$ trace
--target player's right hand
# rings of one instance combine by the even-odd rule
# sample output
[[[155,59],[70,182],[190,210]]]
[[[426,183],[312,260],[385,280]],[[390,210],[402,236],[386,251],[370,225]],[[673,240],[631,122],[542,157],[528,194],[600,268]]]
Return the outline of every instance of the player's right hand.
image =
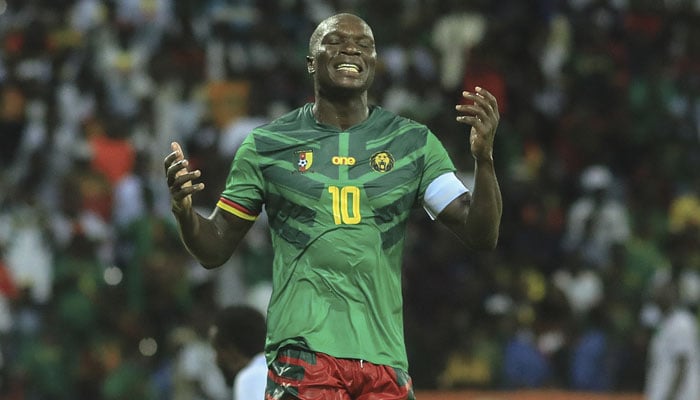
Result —
[[[193,180],[201,177],[201,170],[188,171],[189,162],[184,157],[181,147],[177,142],[170,143],[172,152],[165,157],[164,162],[165,171],[171,199],[171,205],[173,212],[178,213],[191,209],[192,205],[192,200],[191,195],[204,189],[204,183],[193,184]]]

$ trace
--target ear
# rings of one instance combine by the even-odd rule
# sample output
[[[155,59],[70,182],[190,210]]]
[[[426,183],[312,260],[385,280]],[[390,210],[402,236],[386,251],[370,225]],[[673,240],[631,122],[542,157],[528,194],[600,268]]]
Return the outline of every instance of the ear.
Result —
[[[306,57],[307,69],[308,73],[311,74],[315,73],[315,61],[314,57],[310,56],[308,56]]]

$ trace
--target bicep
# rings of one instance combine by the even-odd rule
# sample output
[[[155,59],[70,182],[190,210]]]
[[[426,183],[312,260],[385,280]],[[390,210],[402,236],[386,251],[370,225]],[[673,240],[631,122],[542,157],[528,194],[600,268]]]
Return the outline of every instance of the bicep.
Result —
[[[463,192],[461,195],[454,199],[438,214],[437,219],[453,231],[458,230],[465,224],[471,202],[471,192]]]
[[[224,242],[235,244],[234,248],[237,247],[240,242],[253,225],[255,221],[244,219],[233,214],[225,211],[216,206],[209,219],[213,221],[220,236]]]
[[[454,172],[447,172],[437,177],[427,186],[423,195],[423,205],[425,210],[432,219],[437,219],[440,214],[455,200],[469,191],[463,183]]]

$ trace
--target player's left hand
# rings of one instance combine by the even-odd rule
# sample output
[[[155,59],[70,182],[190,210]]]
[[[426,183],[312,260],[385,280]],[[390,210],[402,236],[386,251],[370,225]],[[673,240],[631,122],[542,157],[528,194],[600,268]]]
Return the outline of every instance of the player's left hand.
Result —
[[[474,92],[463,91],[462,95],[464,99],[468,100],[471,104],[460,104],[456,106],[456,110],[463,114],[456,117],[457,122],[471,125],[470,136],[470,146],[473,157],[477,160],[493,160],[493,144],[496,131],[500,117],[496,98],[487,90],[477,86]]]

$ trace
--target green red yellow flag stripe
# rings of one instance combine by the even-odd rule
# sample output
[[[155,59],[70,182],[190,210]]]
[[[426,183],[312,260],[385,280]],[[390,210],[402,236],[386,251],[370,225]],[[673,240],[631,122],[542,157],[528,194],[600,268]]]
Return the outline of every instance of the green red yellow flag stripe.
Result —
[[[221,196],[216,206],[240,218],[250,221],[255,221],[259,215],[238,204],[231,201]]]

